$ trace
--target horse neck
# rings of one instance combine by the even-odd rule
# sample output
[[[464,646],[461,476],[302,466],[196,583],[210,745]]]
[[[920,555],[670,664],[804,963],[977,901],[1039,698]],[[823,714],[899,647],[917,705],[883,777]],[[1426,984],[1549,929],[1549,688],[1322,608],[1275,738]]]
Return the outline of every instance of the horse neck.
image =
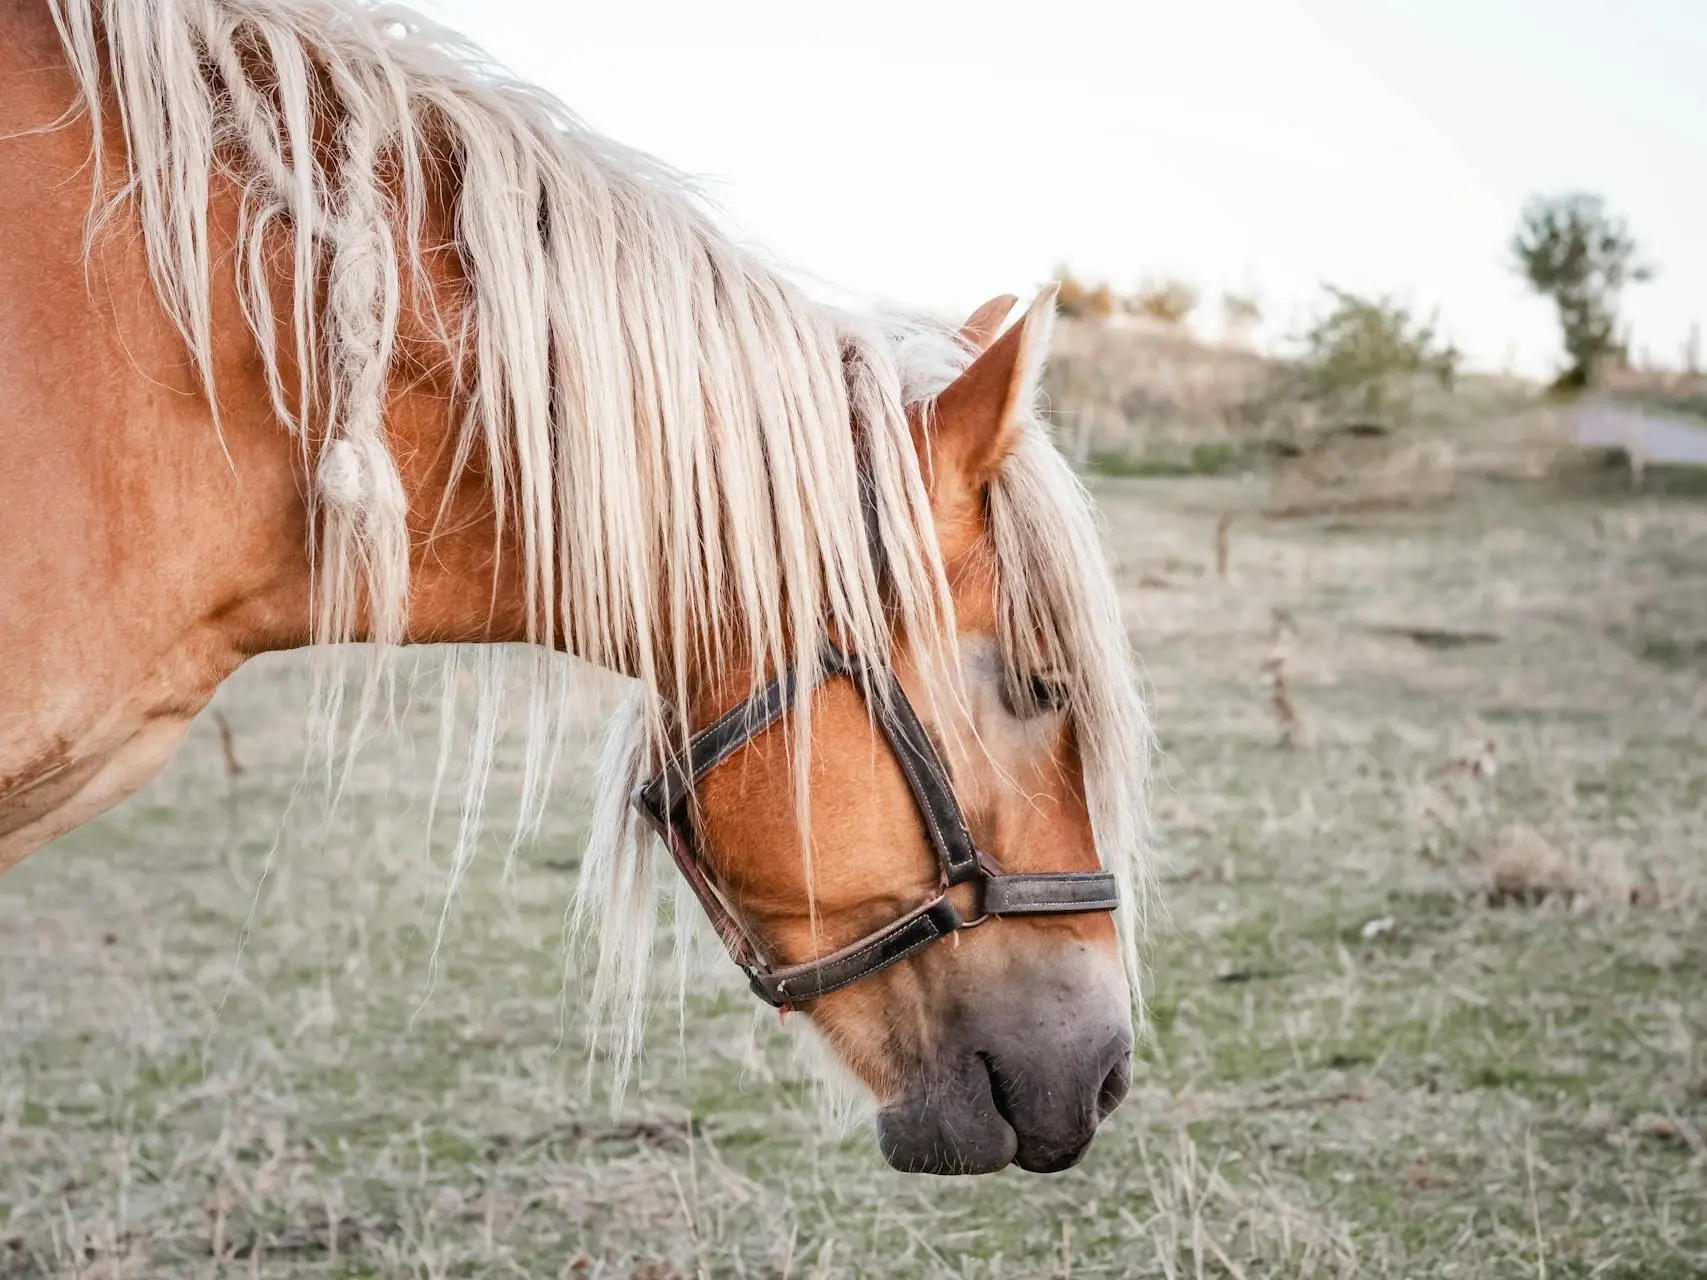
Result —
[[[419,385],[393,394],[387,418],[388,442],[408,499],[408,520],[410,587],[405,639],[409,643],[511,643],[529,640],[528,605],[522,553],[512,528],[499,523],[483,459],[478,452],[465,465],[457,465],[456,411],[450,399]],[[554,619],[553,634],[564,634],[563,618]]]

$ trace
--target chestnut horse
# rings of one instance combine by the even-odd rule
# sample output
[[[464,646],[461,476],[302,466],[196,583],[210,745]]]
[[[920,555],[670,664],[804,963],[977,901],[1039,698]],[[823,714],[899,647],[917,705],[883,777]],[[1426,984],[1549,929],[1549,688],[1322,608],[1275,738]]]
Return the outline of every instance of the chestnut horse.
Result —
[[[1143,884],[1148,726],[1095,510],[1034,414],[1054,306],[1051,290],[1003,330],[1015,299],[996,299],[957,330],[915,317],[862,315],[817,303],[722,233],[671,171],[591,133],[549,95],[511,80],[455,36],[407,14],[334,0],[0,0],[0,870],[133,794],[163,766],[218,685],[253,654],[312,645],[527,644],[630,676],[634,696],[615,726],[577,902],[600,936],[595,1006],[640,1011],[658,843],[627,802],[631,786],[682,754],[693,734],[781,676],[778,709],[691,777],[686,870],[712,917],[777,966],[809,965],[906,917],[984,928],[889,952],[779,1005],[798,1004],[827,1047],[875,1096],[881,1150],[896,1168],[945,1172],[1060,1169],[1078,1160],[1129,1081]],[[538,815],[563,704],[554,663],[542,663],[529,721],[523,826]],[[1061,885],[1118,884],[1091,909],[1012,914],[968,899],[995,869],[1046,898]],[[945,876],[944,812],[965,831],[966,875]],[[488,761],[495,717],[476,709],[473,759]],[[456,863],[464,865],[480,803],[477,775]],[[861,677],[822,664],[826,651],[858,655]],[[902,703],[916,729],[909,748],[893,732]],[[377,658],[356,705],[371,705]]]

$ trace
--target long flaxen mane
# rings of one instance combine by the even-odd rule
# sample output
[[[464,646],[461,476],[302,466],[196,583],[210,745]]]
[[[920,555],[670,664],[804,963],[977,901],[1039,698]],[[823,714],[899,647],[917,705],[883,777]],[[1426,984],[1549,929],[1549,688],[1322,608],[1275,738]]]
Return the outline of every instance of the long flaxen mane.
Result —
[[[48,0],[90,118],[116,107],[125,154],[113,157],[95,129],[92,234],[120,212],[139,217],[156,292],[186,341],[214,405],[209,194],[232,183],[242,204],[234,277],[279,417],[298,439],[312,476],[313,640],[324,646],[351,639],[365,610],[368,638],[382,654],[406,636],[410,582],[406,500],[384,424],[403,314],[425,318],[459,371],[457,458],[484,457],[498,522],[518,532],[530,641],[633,676],[638,690],[612,727],[576,912],[601,935],[593,1012],[618,1010],[617,1061],[634,1050],[656,904],[653,850],[626,810],[627,785],[663,747],[689,671],[747,662],[754,683],[782,665],[811,666],[831,617],[850,646],[879,660],[904,632],[927,668],[952,673],[953,613],[905,408],[931,400],[971,358],[953,331],[926,319],[863,316],[816,302],[720,231],[686,183],[657,163],[596,136],[550,95],[509,78],[466,42],[406,11],[328,0]],[[1088,497],[1035,419],[992,486],[990,519],[999,568],[1004,650],[1018,667],[1066,672],[1103,860],[1125,880],[1121,928],[1134,978],[1143,888],[1148,730],[1111,571]],[[536,826],[569,710],[563,663],[541,662],[532,678],[518,835]],[[481,670],[451,889],[474,851],[499,717],[502,650],[473,658]],[[465,282],[454,298],[423,289],[433,213],[443,214]],[[880,593],[860,506],[864,472],[886,558],[887,590]],[[811,732],[801,713],[792,740],[802,817]]]

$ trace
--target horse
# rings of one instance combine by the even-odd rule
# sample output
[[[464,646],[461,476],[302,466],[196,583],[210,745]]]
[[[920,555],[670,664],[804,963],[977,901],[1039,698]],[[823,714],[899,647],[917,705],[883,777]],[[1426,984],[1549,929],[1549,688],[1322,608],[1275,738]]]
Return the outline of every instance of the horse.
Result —
[[[629,1019],[620,1049],[632,1054],[650,969],[645,946],[667,852],[762,1001],[801,1013],[816,1042],[870,1093],[881,1155],[899,1171],[961,1174],[1070,1167],[1128,1090],[1141,1001],[1150,728],[1094,501],[1051,441],[1038,401],[1055,295],[995,298],[962,323],[823,303],[721,228],[687,179],[589,129],[553,96],[513,78],[457,35],[408,12],[342,0],[9,0],[0,24],[0,871],[136,792],[163,766],[218,686],[252,655],[293,648],[370,654],[361,679],[329,681],[307,710],[321,725],[375,714],[391,654],[424,643],[546,654],[530,684],[522,833],[548,805],[549,763],[569,712],[563,667],[585,663],[626,676],[631,694],[611,723],[574,908],[598,939],[592,1006]],[[470,853],[497,716],[476,707],[458,868]]]

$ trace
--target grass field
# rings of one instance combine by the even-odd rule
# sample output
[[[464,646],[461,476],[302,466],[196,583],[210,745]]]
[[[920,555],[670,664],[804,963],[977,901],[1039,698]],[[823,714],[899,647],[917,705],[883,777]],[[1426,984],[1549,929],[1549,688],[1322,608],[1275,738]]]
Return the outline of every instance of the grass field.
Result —
[[[1260,504],[1238,480],[1102,480],[1097,487],[1113,527],[1165,751],[1158,793],[1166,912],[1149,946],[1156,1028],[1128,1100],[1070,1174],[936,1182],[887,1172],[867,1131],[826,1128],[790,1043],[719,964],[689,988],[681,1018],[663,975],[646,1060],[620,1113],[584,1084],[585,1042],[575,996],[586,974],[562,956],[563,914],[580,840],[591,748],[569,752],[545,835],[506,864],[499,841],[483,852],[454,903],[436,970],[428,962],[443,895],[448,818],[425,844],[436,656],[425,654],[405,745],[369,749],[331,819],[300,779],[307,665],[291,656],[255,662],[216,699],[243,773],[228,778],[217,720],[204,716],[169,773],[135,800],[0,880],[0,1276],[1209,1276],[1700,1277],[1707,1267],[1707,504],[1487,485],[1443,511],[1232,524],[1226,578],[1214,567],[1217,517]],[[1261,668],[1277,649],[1297,725],[1285,746]],[[492,804],[501,816],[519,784],[507,759]]]

